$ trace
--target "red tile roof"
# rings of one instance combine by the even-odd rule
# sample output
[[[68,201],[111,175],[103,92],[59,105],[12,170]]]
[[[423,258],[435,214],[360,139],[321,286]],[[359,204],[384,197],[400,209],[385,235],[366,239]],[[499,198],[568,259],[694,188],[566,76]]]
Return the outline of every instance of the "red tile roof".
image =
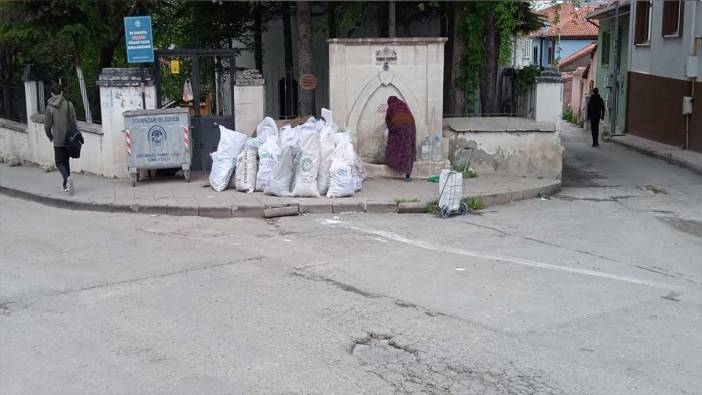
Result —
[[[598,34],[598,26],[593,22],[587,20],[586,15],[594,10],[593,6],[579,7],[572,3],[564,3],[560,5],[560,11],[558,6],[552,6],[537,12],[547,18],[548,27],[532,34],[531,37],[555,37],[560,35],[561,38],[576,37],[596,37]],[[556,25],[556,16],[558,13],[560,17]]]
[[[577,51],[563,59],[559,62],[559,66],[562,67],[574,62],[586,56],[590,56],[597,46],[597,42],[592,42],[583,48]]]

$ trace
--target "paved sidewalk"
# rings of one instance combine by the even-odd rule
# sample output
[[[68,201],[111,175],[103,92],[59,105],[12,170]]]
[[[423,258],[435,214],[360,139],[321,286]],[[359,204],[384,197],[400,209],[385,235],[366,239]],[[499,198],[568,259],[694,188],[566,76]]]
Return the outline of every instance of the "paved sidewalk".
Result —
[[[688,169],[694,172],[702,175],[702,153],[683,149],[636,136],[628,134],[628,135],[609,137],[612,142],[616,143],[668,162]]]
[[[210,188],[206,173],[195,173],[190,183],[175,177],[143,180],[134,188],[127,179],[108,179],[100,177],[78,174],[73,175],[76,187],[76,195],[70,196],[60,190],[60,177],[57,172],[46,172],[40,168],[28,165],[15,167],[0,163],[0,193],[28,199],[64,208],[112,212],[131,212],[159,214],[215,217],[271,217],[309,213],[372,212],[425,212],[427,203],[438,200],[438,184],[416,178],[412,183],[391,179],[370,179],[364,182],[363,189],[353,197],[332,199],[320,198],[275,197],[258,193],[250,194],[229,190],[217,193]],[[557,192],[560,188],[560,181],[532,179],[517,177],[480,177],[464,181],[464,195],[481,197],[485,207]]]

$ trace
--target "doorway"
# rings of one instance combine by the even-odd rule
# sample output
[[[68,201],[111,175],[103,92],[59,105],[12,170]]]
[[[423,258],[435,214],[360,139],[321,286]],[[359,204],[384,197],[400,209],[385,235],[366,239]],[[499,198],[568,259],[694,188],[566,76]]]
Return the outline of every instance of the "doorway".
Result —
[[[190,109],[191,123],[192,169],[210,171],[212,163],[210,153],[216,151],[220,136],[219,127],[221,125],[234,130],[234,109],[235,52],[231,50],[203,49],[177,49],[175,50],[155,50],[155,72],[157,92],[157,108],[186,107]]]

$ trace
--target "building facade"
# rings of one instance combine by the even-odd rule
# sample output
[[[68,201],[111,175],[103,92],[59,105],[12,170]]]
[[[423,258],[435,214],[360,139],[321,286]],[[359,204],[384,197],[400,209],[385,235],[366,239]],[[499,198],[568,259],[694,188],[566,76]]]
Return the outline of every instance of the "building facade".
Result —
[[[631,5],[629,40],[634,43],[630,48],[630,60],[628,76],[628,106],[627,117],[628,133],[667,144],[688,148],[702,153],[702,5],[699,1],[689,0],[677,0],[675,1],[637,1]],[[694,102],[689,106],[690,114],[683,113],[685,99]]]
[[[603,129],[611,133],[624,133],[627,129],[627,73],[629,69],[629,60],[630,0],[618,0],[589,14],[587,18],[597,21],[599,25],[598,44],[597,76],[595,84],[598,88],[606,104],[605,118],[602,122]]]

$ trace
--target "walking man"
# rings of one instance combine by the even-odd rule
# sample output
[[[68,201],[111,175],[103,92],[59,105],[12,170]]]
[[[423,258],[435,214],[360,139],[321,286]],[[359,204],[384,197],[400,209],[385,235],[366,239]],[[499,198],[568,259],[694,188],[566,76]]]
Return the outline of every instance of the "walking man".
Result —
[[[73,195],[74,192],[73,180],[70,175],[69,155],[66,146],[66,138],[69,128],[77,128],[77,124],[75,110],[73,104],[63,97],[62,87],[55,82],[51,84],[50,90],[51,96],[48,101],[48,105],[45,111],[44,127],[46,135],[53,144],[55,157],[55,164],[63,179],[63,191]]]
[[[587,106],[587,111],[588,117],[591,123],[591,131],[593,143],[592,146],[597,148],[599,145],[599,124],[601,119],[604,119],[605,109],[605,105],[603,100],[599,94],[598,88],[593,88],[593,95],[589,99]]]

